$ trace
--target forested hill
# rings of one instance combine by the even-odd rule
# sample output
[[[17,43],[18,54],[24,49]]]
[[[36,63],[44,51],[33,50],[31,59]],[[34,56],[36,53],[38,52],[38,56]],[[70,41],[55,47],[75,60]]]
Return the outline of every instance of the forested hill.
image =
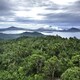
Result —
[[[16,39],[12,40],[8,40],[4,41],[5,40],[0,40],[0,80],[80,80],[80,40],[79,40],[75,38],[65,39],[58,36],[54,37],[55,36],[46,36],[44,37],[23,37]]]

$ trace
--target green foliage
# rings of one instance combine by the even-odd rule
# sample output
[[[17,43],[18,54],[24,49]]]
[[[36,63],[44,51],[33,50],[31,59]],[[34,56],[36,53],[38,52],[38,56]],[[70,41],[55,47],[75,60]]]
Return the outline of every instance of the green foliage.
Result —
[[[45,57],[41,55],[35,54],[34,54],[30,56],[28,60],[28,63],[26,68],[28,68],[28,70],[27,74],[29,75],[31,73],[37,74],[42,72],[42,68],[44,65]]]
[[[80,55],[75,55],[77,56],[73,56],[72,59],[71,59],[74,65],[80,67]]]
[[[48,80],[50,79],[53,80],[55,75],[55,73],[58,69],[59,65],[59,62],[56,56],[52,57],[46,61],[45,62],[44,70],[45,76],[46,76]]]
[[[62,79],[60,80],[80,80],[80,68],[78,67],[72,67],[74,68],[70,68],[65,71],[62,75],[61,77]]]
[[[29,80],[44,80],[44,75],[38,74],[33,75],[35,76],[30,76],[26,79]]]
[[[69,76],[72,75],[72,76],[77,74],[78,76],[77,68],[70,68],[73,67],[80,67],[80,40],[75,38],[65,39],[58,36],[46,36],[42,37],[22,37],[17,39],[11,40],[0,40],[0,80],[54,80],[62,78],[64,80]],[[71,77],[69,80],[79,80],[74,78],[76,77]],[[68,70],[70,75],[67,74],[67,72]],[[73,72],[70,72],[71,71]]]

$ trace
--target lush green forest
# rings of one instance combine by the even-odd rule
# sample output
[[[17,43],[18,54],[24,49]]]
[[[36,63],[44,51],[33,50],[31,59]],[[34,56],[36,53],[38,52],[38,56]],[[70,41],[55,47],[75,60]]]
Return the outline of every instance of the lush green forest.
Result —
[[[0,80],[80,80],[80,40],[75,38],[69,38],[69,39],[58,37],[60,36],[45,36],[43,37],[22,37],[17,39],[11,40],[0,40]]]

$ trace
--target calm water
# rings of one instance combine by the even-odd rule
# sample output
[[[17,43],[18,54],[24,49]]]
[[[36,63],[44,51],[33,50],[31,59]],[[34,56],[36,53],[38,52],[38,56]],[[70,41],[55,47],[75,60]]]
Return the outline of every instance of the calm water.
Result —
[[[48,35],[54,35],[54,36],[58,35],[64,38],[76,37],[76,38],[80,39],[80,32],[59,32],[47,33],[42,32],[43,34]]]

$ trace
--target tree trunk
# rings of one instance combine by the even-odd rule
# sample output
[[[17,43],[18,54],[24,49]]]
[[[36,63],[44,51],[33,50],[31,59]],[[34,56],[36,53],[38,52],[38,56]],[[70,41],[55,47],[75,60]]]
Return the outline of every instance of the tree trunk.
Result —
[[[52,73],[52,80],[54,80],[54,70]]]

